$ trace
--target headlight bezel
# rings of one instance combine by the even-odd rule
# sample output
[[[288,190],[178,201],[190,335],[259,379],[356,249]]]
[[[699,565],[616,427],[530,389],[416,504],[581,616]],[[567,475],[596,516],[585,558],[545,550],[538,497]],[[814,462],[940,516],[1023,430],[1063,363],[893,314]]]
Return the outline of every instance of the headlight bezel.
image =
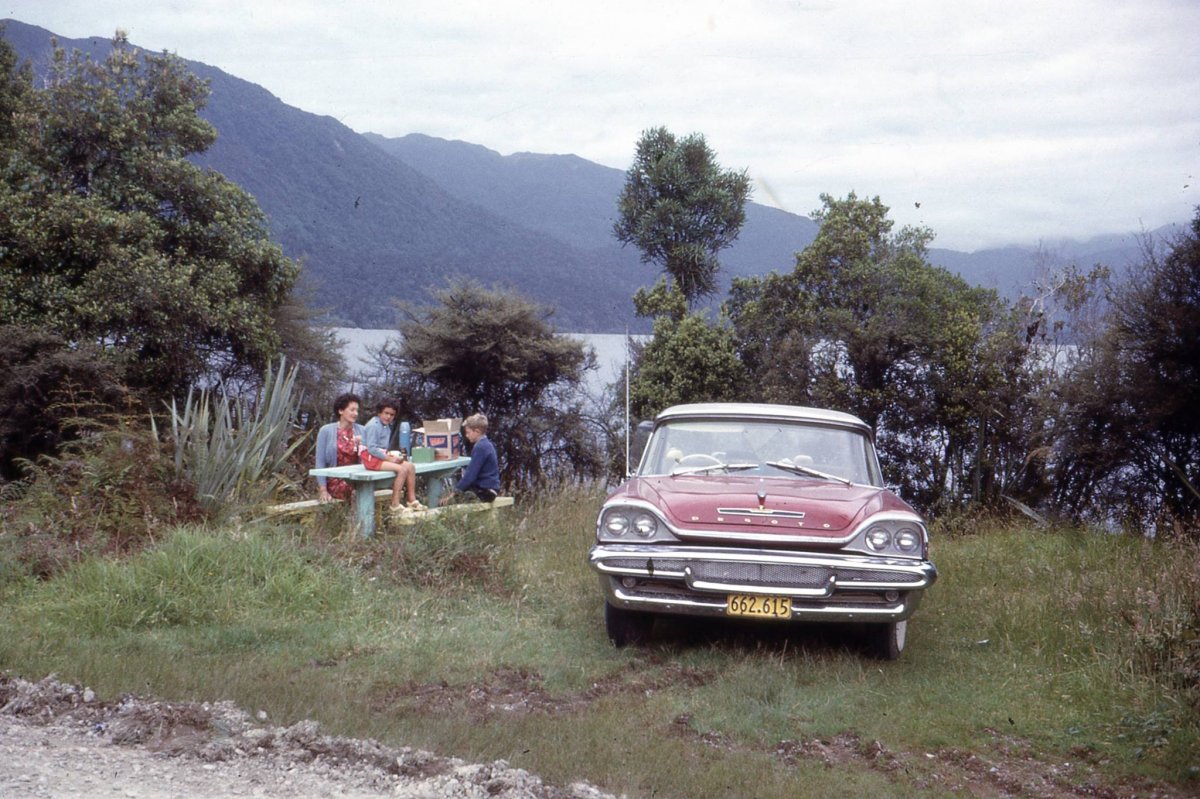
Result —
[[[924,524],[919,518],[908,514],[889,514],[866,520],[844,549],[873,556],[913,559],[926,559],[928,555],[928,534]]]
[[[652,507],[623,503],[602,508],[597,520],[596,529],[596,540],[601,543],[646,543],[658,541],[678,541],[661,516]]]

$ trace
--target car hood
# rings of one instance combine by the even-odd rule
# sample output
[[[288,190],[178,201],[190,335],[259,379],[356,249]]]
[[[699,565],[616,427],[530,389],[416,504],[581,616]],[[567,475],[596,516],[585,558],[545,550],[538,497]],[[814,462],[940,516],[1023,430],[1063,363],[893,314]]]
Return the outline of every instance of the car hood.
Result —
[[[848,485],[818,479],[764,478],[755,477],[678,475],[633,478],[609,498],[609,503],[623,499],[640,500],[657,507],[681,538],[687,538],[689,530],[701,533],[707,541],[720,532],[765,534],[772,533],[789,536],[844,538],[867,516],[885,510],[912,511],[910,507],[885,488],[859,485]]]

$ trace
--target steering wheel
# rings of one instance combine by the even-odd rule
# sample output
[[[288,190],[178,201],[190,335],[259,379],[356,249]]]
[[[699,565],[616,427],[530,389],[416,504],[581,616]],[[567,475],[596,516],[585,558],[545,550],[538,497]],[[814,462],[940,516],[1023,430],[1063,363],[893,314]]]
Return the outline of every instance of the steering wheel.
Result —
[[[680,466],[717,466],[724,465],[720,459],[712,455],[704,453],[694,453],[685,456],[678,461]]]

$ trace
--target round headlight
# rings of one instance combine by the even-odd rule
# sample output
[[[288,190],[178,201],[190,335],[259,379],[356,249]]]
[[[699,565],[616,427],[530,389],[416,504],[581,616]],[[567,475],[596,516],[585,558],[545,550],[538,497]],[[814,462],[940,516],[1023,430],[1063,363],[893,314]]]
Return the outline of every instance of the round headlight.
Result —
[[[910,553],[915,551],[919,548],[920,540],[919,536],[916,531],[909,529],[903,529],[896,534],[895,539],[895,545],[901,552]]]
[[[875,551],[883,551],[889,545],[891,538],[889,531],[881,527],[875,527],[869,530],[865,538],[866,543],[869,548]]]
[[[605,531],[609,534],[615,536],[620,536],[629,531],[631,522],[629,518],[625,513],[619,512],[609,513],[605,518],[604,523]]]
[[[653,515],[646,513],[638,513],[633,520],[633,527],[638,536],[645,538],[652,538],[657,531],[657,522]]]

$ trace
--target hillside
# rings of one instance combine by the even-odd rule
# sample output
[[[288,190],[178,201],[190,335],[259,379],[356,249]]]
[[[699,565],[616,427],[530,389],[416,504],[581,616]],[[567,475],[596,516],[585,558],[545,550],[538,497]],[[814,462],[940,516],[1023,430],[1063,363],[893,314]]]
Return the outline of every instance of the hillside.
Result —
[[[516,289],[553,309],[558,329],[583,332],[645,331],[645,322],[632,317],[631,294],[657,280],[656,268],[640,263],[637,250],[622,247],[610,234],[624,172],[571,155],[501,154],[478,145],[413,134],[398,138],[357,133],[336,120],[288,106],[265,89],[206,64],[186,60],[188,67],[211,84],[211,97],[203,115],[217,127],[220,139],[196,161],[217,171],[254,194],[268,219],[271,233],[289,256],[303,261],[303,282],[336,324],[366,327],[393,327],[395,300],[428,301],[432,292],[458,276]],[[1134,235],[968,252],[931,250],[931,261],[1012,298],[1048,265],[1106,263],[1121,270],[1139,256]],[[740,238],[721,255],[725,279],[791,269],[795,253],[812,241],[818,226],[808,218],[751,202]],[[42,73],[50,53],[51,32],[8,19],[4,35]],[[62,45],[101,59],[110,47],[105,35],[76,40],[59,38]]]
[[[633,314],[629,298],[641,279],[625,264],[572,246],[546,234],[524,228],[455,197],[337,121],[288,106],[262,88],[202,63],[187,61],[188,68],[210,82],[212,93],[203,115],[217,127],[221,138],[198,162],[217,170],[255,195],[269,220],[271,232],[289,256],[303,260],[305,281],[315,290],[317,303],[329,308],[335,321],[367,327],[391,326],[394,318],[392,299],[422,301],[453,277],[471,277],[486,284],[513,287],[557,310],[554,319],[559,328],[573,330],[622,330]],[[4,34],[21,57],[30,59],[38,72],[44,69],[50,50],[51,32],[9,20]],[[62,45],[100,58],[108,49],[107,40],[97,37],[81,40],[59,39]]]

